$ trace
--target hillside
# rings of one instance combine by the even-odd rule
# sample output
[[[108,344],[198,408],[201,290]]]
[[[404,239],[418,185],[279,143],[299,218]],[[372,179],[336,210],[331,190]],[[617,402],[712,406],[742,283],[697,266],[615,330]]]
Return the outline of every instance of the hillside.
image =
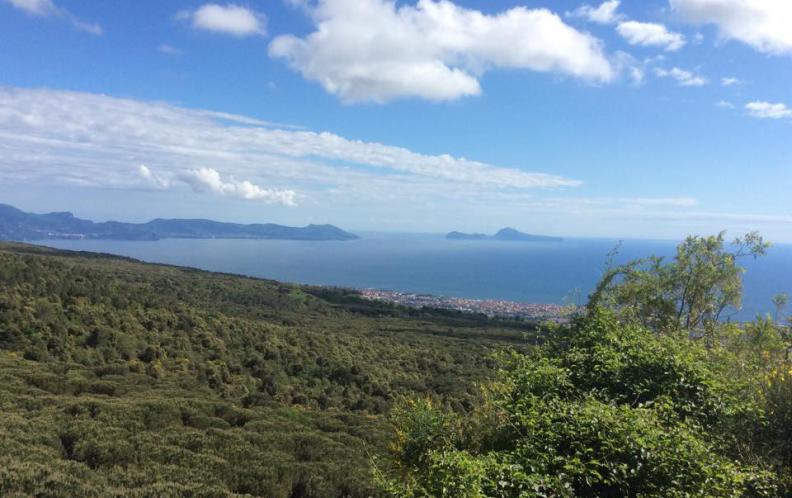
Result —
[[[361,300],[351,293],[137,262],[126,258],[52,250],[23,244],[0,243],[0,406],[5,420],[0,426],[0,494],[26,496],[130,496],[187,496],[346,497],[377,496],[370,468],[371,458],[384,454],[392,433],[384,415],[402,395],[429,395],[454,411],[465,412],[477,396],[476,384],[492,376],[493,362],[488,354],[506,345],[521,347],[530,328],[516,323],[500,323],[473,316],[408,309]]]
[[[99,223],[79,218],[68,212],[59,212],[44,214],[27,213],[8,205],[0,204],[0,240],[88,239],[141,240],[156,240],[166,238],[188,238],[192,239],[211,238],[246,239],[321,240],[352,240],[359,237],[332,225],[309,225],[305,227],[291,227],[274,224],[245,224],[228,223],[199,219],[157,219],[141,224],[112,221]]]

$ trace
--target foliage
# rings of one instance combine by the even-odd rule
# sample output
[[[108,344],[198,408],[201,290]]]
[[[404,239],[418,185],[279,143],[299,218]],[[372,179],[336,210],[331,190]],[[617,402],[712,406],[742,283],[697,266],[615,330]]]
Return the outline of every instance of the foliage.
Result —
[[[15,244],[0,244],[0,494],[4,496],[103,496],[430,497],[731,497],[792,496],[792,365],[789,358],[792,328],[769,316],[744,324],[719,322],[724,310],[739,305],[742,269],[735,263],[741,255],[758,256],[767,247],[758,235],[748,235],[729,253],[721,236],[687,239],[671,263],[653,257],[609,272],[593,296],[588,312],[570,323],[539,330],[529,324],[433,310],[414,310],[363,300],[346,290],[280,284],[275,282],[137,262],[103,255],[65,252]]]
[[[769,247],[757,233],[735,240],[735,250],[726,250],[723,234],[711,237],[690,237],[681,244],[672,262],[654,256],[609,270],[592,295],[586,312],[569,324],[549,329],[536,350],[500,355],[498,376],[485,385],[477,405],[466,414],[454,413],[432,402],[413,399],[392,412],[396,431],[389,465],[381,463],[377,476],[379,487],[394,497],[454,496],[467,497],[727,497],[792,496],[792,363],[790,359],[792,326],[783,326],[778,319],[787,299],[776,298],[777,316],[760,317],[749,323],[723,323],[724,311],[741,305],[743,269],[735,263],[742,256],[759,257]]]
[[[696,342],[657,335],[645,328],[620,323],[609,311],[596,310],[573,324],[551,332],[547,343],[536,355],[514,354],[503,358],[498,380],[488,388],[491,401],[476,407],[477,417],[457,417],[426,403],[414,403],[408,410],[396,411],[397,436],[392,450],[396,463],[390,478],[383,478],[384,486],[395,496],[535,497],[545,496],[634,496],[653,497],[682,496],[773,496],[776,490],[774,477],[760,466],[743,463],[731,458],[729,440],[720,433],[739,419],[756,419],[757,404],[743,400],[706,360],[708,351]]]
[[[604,306],[617,309],[621,315],[640,322],[645,326],[659,331],[680,330],[705,330],[719,321],[726,310],[740,307],[742,299],[742,275],[744,271],[736,262],[741,257],[760,257],[770,247],[758,233],[750,233],[733,241],[731,251],[725,246],[725,236],[722,231],[719,235],[706,237],[692,236],[679,245],[673,261],[668,262],[663,258],[654,256],[609,269],[590,299],[589,308]]]
[[[528,325],[464,316],[447,316],[364,301],[344,291],[286,285],[264,280],[135,262],[127,259],[87,253],[73,253],[15,244],[0,244],[0,496],[186,496],[365,497],[378,495],[369,470],[370,455],[385,455],[388,438],[385,414],[399,395],[432,395],[441,405],[463,412],[472,406],[476,383],[489,377],[494,365],[488,353],[509,344],[520,345]]]

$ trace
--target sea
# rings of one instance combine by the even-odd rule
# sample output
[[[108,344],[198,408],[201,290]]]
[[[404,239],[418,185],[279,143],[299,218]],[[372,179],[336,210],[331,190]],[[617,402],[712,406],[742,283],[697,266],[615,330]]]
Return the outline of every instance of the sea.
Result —
[[[367,288],[476,299],[495,299],[531,303],[582,304],[605,271],[609,253],[618,246],[618,253],[613,260],[616,264],[651,255],[673,257],[677,241],[594,239],[571,238],[558,242],[507,242],[490,240],[474,241],[446,240],[442,234],[413,234],[359,233],[361,239],[350,241],[306,241],[207,239],[165,239],[157,241],[49,240],[39,244],[64,249],[99,252],[126,256],[148,262],[164,263],[289,282],[363,289]],[[762,258],[740,260],[745,269],[743,307],[729,316],[735,320],[750,320],[759,315],[775,313],[771,298],[780,293],[792,294],[792,245],[776,245]]]

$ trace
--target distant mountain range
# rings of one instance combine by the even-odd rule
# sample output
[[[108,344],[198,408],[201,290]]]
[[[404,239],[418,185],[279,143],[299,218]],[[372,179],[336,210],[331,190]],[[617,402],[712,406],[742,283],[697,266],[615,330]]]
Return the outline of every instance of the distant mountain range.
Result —
[[[0,204],[0,239],[9,240],[78,239],[149,240],[175,238],[208,239],[212,238],[233,239],[271,239],[325,241],[330,240],[356,240],[357,236],[332,225],[309,225],[305,227],[292,227],[273,224],[244,224],[226,223],[201,219],[156,219],[146,223],[126,223],[113,221],[97,223],[87,220],[76,218],[71,212],[57,212],[46,214],[27,213],[8,205]]]
[[[495,234],[491,236],[480,233],[466,233],[455,231],[450,232],[446,236],[447,239],[456,240],[490,240],[513,241],[535,242],[546,241],[562,241],[562,238],[556,237],[524,233],[512,228],[507,227],[500,230]]]

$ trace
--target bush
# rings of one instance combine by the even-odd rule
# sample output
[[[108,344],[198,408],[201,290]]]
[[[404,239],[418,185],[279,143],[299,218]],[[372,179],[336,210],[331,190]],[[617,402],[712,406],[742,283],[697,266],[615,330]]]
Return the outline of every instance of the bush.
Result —
[[[717,428],[728,426],[728,418],[741,416],[745,409],[728,391],[729,387],[707,365],[706,350],[697,342],[661,337],[641,327],[620,324],[609,311],[595,310],[588,316],[551,332],[546,345],[535,355],[514,354],[501,359],[502,368],[495,382],[488,387],[475,417],[457,417],[426,402],[414,402],[395,412],[396,437],[392,449],[396,463],[389,477],[381,479],[384,488],[394,496],[538,497],[543,496],[593,497],[612,496],[666,497],[671,496],[773,496],[776,490],[773,476],[759,467],[732,460]]]

